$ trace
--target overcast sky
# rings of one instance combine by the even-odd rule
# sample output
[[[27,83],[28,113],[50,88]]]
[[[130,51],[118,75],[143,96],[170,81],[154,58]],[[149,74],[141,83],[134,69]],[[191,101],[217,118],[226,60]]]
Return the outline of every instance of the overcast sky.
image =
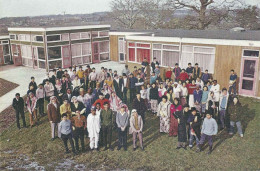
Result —
[[[106,11],[110,10],[110,4],[109,2],[113,0],[0,0],[0,18],[7,17],[29,16],[50,15],[55,14],[55,15],[59,14],[63,14],[64,12],[67,14],[82,14],[89,13]],[[254,5],[258,4],[260,7],[260,0],[246,0],[246,2],[251,4]]]

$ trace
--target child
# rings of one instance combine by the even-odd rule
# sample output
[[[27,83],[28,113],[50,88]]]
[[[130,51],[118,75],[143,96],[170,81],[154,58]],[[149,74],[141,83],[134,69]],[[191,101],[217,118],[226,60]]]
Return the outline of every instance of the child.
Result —
[[[160,102],[163,95],[165,95],[166,89],[163,85],[163,83],[160,83],[160,87],[158,88],[159,98],[159,102]]]
[[[72,137],[72,128],[71,121],[67,119],[67,114],[65,113],[63,114],[62,115],[62,120],[59,124],[59,129],[57,130],[59,130],[61,134],[61,138],[63,141],[66,151],[65,153],[70,153],[69,149],[68,148],[67,141],[69,140],[72,150],[74,154],[77,154],[74,147],[74,143]]]
[[[136,149],[136,138],[138,135],[140,144],[142,150],[144,150],[143,145],[143,139],[142,135],[143,125],[143,121],[141,116],[139,115],[138,114],[136,109],[134,109],[133,108],[132,113],[130,120],[130,125],[129,134],[133,134],[133,151],[137,150]]]
[[[199,152],[201,151],[201,147],[204,143],[206,139],[208,139],[209,149],[208,155],[209,154],[211,154],[213,145],[213,135],[216,135],[218,130],[218,126],[216,121],[209,112],[206,112],[206,117],[203,122],[201,132],[201,138],[199,144],[199,149],[196,151]]]
[[[143,99],[144,99],[147,109],[148,107],[148,101],[147,96],[148,98],[147,88],[146,90],[144,85],[142,85],[141,88],[140,92],[142,100]]]
[[[189,77],[187,73],[186,74],[185,69],[182,69],[180,75],[179,76],[179,80],[183,81],[187,81],[185,80],[189,79]]]
[[[151,106],[150,97],[150,90],[151,88],[149,82],[147,85],[147,94],[148,108],[147,106],[148,110],[151,110]]]
[[[204,86],[203,89],[201,101],[201,111],[204,116],[206,110],[208,99],[208,93],[209,95],[208,87],[206,86]]]
[[[101,125],[100,115],[96,115],[96,108],[97,107],[93,106],[91,108],[91,114],[88,115],[87,120],[87,125],[88,133],[90,140],[90,149],[92,150],[96,149],[94,150],[98,151],[98,149],[99,136]]]
[[[219,105],[220,115],[221,129],[224,129],[225,127],[226,112],[227,108],[228,101],[229,95],[226,88],[224,88],[223,87],[222,92],[220,96],[220,101]]]
[[[151,108],[153,114],[155,114],[157,112],[158,102],[159,97],[158,88],[157,89],[155,82],[154,84],[153,82],[152,87],[150,90],[150,94]]]
[[[188,88],[187,90],[186,84],[184,81],[181,88],[181,104],[183,107],[186,103],[187,105],[188,92]]]

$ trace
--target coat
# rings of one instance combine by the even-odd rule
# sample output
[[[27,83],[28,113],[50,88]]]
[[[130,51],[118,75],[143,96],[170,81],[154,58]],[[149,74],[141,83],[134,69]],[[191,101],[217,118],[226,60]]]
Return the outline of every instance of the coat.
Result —
[[[143,121],[141,116],[139,114],[138,117],[138,124],[139,130],[137,131],[135,128],[135,119],[133,115],[132,115],[130,119],[130,123],[129,134],[133,134],[131,133],[140,131],[141,133],[143,130]]]
[[[151,88],[150,91],[150,99],[153,100],[158,100],[159,96],[158,89],[156,86],[155,88]]]
[[[242,105],[238,102],[235,106],[234,103],[231,103],[228,109],[228,112],[230,116],[230,121],[237,122],[237,121],[241,121],[241,116],[243,113],[243,109]]]
[[[184,110],[176,112],[175,111],[175,116],[176,114],[178,121],[179,119],[178,126],[178,142],[186,142],[187,140],[187,136],[186,132],[187,134],[186,128],[187,116],[186,118]]]
[[[50,85],[45,84],[44,86],[45,94],[46,92],[46,97],[50,97],[54,95],[54,89],[55,91],[53,84],[51,83],[48,84]]]
[[[22,97],[19,97],[18,101],[15,97],[13,100],[13,101],[12,105],[15,110],[18,110],[23,112],[24,110],[24,101]]]
[[[221,109],[220,106],[221,108],[221,104],[224,96],[221,92],[219,104],[219,109]],[[227,109],[227,106],[229,97],[229,93],[227,92],[226,98],[226,102],[225,109]]]
[[[141,115],[142,115],[146,112],[147,108],[146,104],[145,103],[144,99],[140,98],[140,102],[136,97],[133,101],[132,106],[133,109],[136,109],[138,114]]]
[[[96,137],[97,139],[99,136],[99,134],[101,126],[101,120],[99,115],[95,115],[89,114],[87,118],[87,124],[88,134],[90,138]]]
[[[200,127],[201,123],[201,118],[199,113],[198,112],[195,116],[191,114],[189,116],[187,120],[187,124],[188,123],[192,122],[191,127],[194,131],[198,138],[200,139],[201,131]],[[194,122],[194,120],[197,115],[197,122]]]
[[[49,103],[47,106],[47,112],[49,121],[52,121],[54,123],[59,123],[61,119],[60,108],[59,104],[57,104],[57,108],[53,105],[55,104]]]

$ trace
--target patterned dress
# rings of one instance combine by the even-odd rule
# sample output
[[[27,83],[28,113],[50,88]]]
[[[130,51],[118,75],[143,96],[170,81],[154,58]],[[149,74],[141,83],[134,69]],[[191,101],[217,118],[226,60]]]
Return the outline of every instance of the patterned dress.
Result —
[[[176,105],[172,104],[170,107],[170,114],[171,112],[170,119],[170,125],[169,136],[177,136],[178,132],[178,122],[177,118],[175,114],[175,112],[181,111],[182,110],[182,106],[180,105]]]
[[[160,102],[158,107],[157,116],[160,116],[160,132],[169,133],[170,123],[170,108],[171,104],[168,100],[165,104],[162,100],[162,102]]]

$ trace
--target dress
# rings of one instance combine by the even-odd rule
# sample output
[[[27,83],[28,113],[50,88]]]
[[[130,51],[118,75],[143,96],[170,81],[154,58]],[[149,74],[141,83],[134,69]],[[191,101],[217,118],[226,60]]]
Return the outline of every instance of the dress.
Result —
[[[171,112],[170,119],[170,125],[169,136],[177,136],[178,132],[178,122],[177,118],[175,114],[176,111],[180,111],[182,110],[182,106],[180,105],[176,105],[172,104],[170,108],[170,114]]]
[[[170,123],[170,108],[171,104],[168,100],[166,103],[162,102],[160,102],[158,107],[157,116],[160,116],[160,132],[169,133]]]

